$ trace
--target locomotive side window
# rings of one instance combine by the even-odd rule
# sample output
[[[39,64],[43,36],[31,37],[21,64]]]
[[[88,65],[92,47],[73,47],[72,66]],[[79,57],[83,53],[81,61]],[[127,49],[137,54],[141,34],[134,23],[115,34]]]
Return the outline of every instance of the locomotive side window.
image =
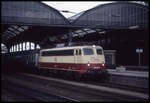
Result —
[[[79,55],[81,55],[81,49],[79,49]]]
[[[93,55],[94,54],[93,49],[87,48],[85,48],[83,49],[84,55]]]
[[[73,50],[62,50],[60,56],[73,56]]]
[[[46,51],[42,52],[42,56],[73,56],[73,49],[71,50],[65,50],[51,51]]]
[[[102,55],[103,54],[102,49],[96,49],[98,55]]]
[[[81,55],[81,49],[77,49],[76,51],[75,49],[75,55]]]
[[[76,50],[75,55],[78,55],[78,50]]]

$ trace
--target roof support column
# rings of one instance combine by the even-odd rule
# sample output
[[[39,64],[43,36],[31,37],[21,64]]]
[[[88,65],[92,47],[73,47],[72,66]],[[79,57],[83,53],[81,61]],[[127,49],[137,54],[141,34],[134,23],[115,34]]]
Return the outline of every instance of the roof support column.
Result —
[[[25,52],[27,49],[27,42],[25,42]]]
[[[107,34],[107,38],[108,48],[112,48],[111,45],[111,39],[110,34]]]
[[[18,44],[18,51],[22,51],[20,49],[20,44]]]
[[[16,44],[16,50],[18,53],[18,44]]]
[[[11,46],[12,50],[11,50],[13,53],[13,45]]]
[[[104,34],[105,42],[105,47],[107,50],[108,46],[108,39],[107,34]]]
[[[17,49],[15,44],[14,46],[14,50],[16,53],[16,49]]]
[[[31,50],[31,42],[29,42],[29,50]]]
[[[11,52],[10,48],[12,47],[8,46],[7,47],[7,52],[10,53]]]
[[[21,43],[22,51],[24,50],[23,46],[23,42]]]
[[[16,53],[17,49],[17,46],[16,45],[14,47]]]
[[[22,41],[20,44],[20,51],[22,51]]]
[[[72,41],[72,30],[69,30],[68,37],[68,46],[70,46]]]
[[[35,42],[34,49],[37,50],[37,47],[36,49],[37,45]]]
[[[21,44],[22,47],[22,52],[24,50],[23,46],[23,42],[21,43],[22,45]]]
[[[12,47],[14,53],[14,44]]]

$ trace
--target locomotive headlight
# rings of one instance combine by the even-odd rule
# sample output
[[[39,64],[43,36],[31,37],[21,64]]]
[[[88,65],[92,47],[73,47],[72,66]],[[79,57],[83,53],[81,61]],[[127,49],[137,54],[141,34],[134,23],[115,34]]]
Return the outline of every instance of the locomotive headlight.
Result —
[[[94,44],[93,47],[96,47]]]
[[[89,60],[87,66],[90,66]]]
[[[104,62],[102,65],[103,66],[105,66]]]

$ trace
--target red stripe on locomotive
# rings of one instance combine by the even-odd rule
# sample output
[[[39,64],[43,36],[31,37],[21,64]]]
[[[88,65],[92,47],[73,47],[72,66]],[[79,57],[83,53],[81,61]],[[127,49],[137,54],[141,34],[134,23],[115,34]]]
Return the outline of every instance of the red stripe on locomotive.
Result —
[[[41,62],[39,64],[39,68],[55,69],[62,70],[77,71],[81,73],[86,73],[88,69],[100,69],[98,70],[106,69],[106,67],[104,66],[101,65],[103,64],[90,64],[90,66],[89,66],[86,64],[81,64],[67,63],[49,63],[43,62],[45,63]]]

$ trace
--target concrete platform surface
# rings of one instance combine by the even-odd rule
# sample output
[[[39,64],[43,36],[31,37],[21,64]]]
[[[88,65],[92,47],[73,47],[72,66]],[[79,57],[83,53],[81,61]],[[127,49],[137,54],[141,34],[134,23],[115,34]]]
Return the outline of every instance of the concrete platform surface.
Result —
[[[117,75],[128,76],[139,77],[148,78],[149,76],[149,72],[145,71],[131,71],[127,70],[123,71],[118,71],[115,69],[107,69],[107,70],[110,74]]]

